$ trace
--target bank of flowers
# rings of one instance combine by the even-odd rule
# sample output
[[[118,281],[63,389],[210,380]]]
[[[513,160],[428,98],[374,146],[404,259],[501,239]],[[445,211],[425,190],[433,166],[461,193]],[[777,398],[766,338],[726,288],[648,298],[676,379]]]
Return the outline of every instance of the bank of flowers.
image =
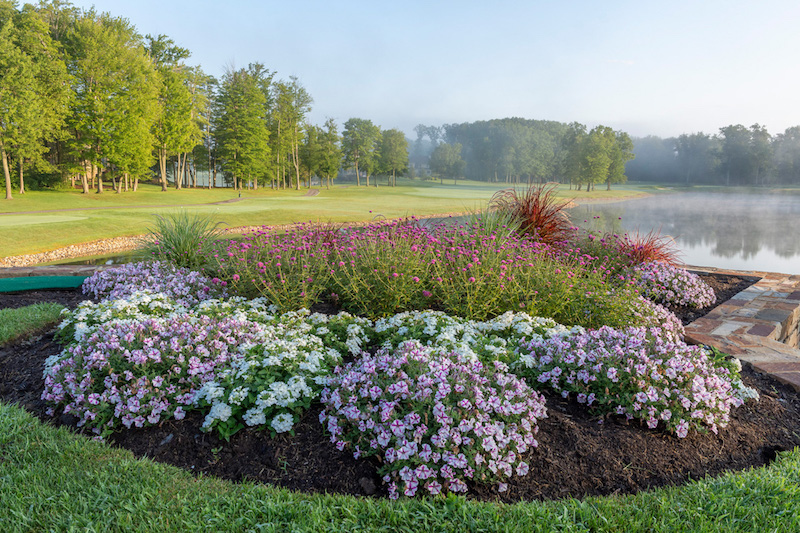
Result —
[[[439,309],[453,315],[485,320],[511,310],[552,318],[560,323],[590,327],[627,325],[633,319],[638,290],[634,279],[621,275],[604,262],[572,250],[567,251],[506,231],[486,228],[479,223],[425,227],[411,219],[378,223],[346,230],[299,225],[287,232],[278,234],[266,230],[254,232],[220,249],[210,259],[211,269],[228,282],[231,291],[248,296],[263,296],[283,310],[291,310],[327,300],[356,315],[378,318],[409,310]]]
[[[683,342],[683,328],[675,316],[655,301],[701,305],[708,300],[702,282],[664,264],[625,266],[608,254],[582,252],[579,247],[544,245],[496,228],[489,231],[479,225],[424,228],[409,220],[347,230],[299,226],[280,236],[261,231],[214,251],[205,273],[180,269],[164,262],[139,263],[94,275],[83,285],[99,302],[85,302],[65,315],[57,333],[64,350],[46,360],[44,399],[52,404],[51,412],[75,414],[80,424],[102,437],[127,428],[148,426],[198,410],[204,417],[202,428],[228,439],[246,427],[269,435],[290,432],[307,410],[315,406],[333,445],[358,457],[377,456],[391,497],[465,491],[469,483],[492,483],[501,491],[514,476],[528,475],[526,457],[537,445],[538,421],[547,416],[544,394],[570,398],[598,415],[624,416],[684,438],[691,431],[716,431],[728,423],[731,410],[753,396],[731,361]],[[328,301],[345,309],[334,316],[308,312],[309,304]]]

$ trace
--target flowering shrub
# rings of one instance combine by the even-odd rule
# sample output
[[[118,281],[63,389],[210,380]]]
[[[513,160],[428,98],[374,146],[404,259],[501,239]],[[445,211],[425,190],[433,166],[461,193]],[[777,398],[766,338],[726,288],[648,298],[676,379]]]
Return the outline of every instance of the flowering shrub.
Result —
[[[413,497],[420,488],[433,495],[444,491],[467,492],[466,479],[481,483],[498,482],[501,491],[507,487],[503,481],[515,475],[527,475],[529,466],[521,459],[524,453],[538,444],[535,438],[538,420],[546,416],[544,399],[514,375],[500,362],[485,366],[479,361],[466,359],[456,354],[441,354],[412,340],[391,351],[383,349],[374,356],[366,354],[356,362],[337,369],[329,384],[321,393],[325,409],[320,415],[320,420],[331,434],[331,440],[340,450],[350,448],[355,457],[378,455],[384,463],[380,470],[389,486],[390,497],[397,498],[400,492]]]
[[[716,297],[713,289],[704,282],[700,277],[681,268],[662,262],[654,261],[637,265],[634,269],[634,274],[639,280],[639,285],[644,296],[649,299],[660,303],[699,308],[707,307],[716,303]]]
[[[639,297],[639,306],[636,312],[636,325],[640,327],[645,327],[652,331],[652,334],[660,337],[666,341],[674,343],[679,343],[683,342],[685,331],[683,324],[677,316],[666,308],[643,297]]]
[[[316,314],[309,317],[307,309],[297,313],[288,313],[280,317],[276,322],[258,331],[252,340],[241,346],[241,355],[231,359],[230,364],[217,372],[214,379],[203,384],[194,397],[194,403],[201,408],[209,408],[202,428],[208,430],[215,429],[225,439],[246,426],[260,426],[269,423],[272,434],[290,431],[305,410],[319,397],[322,386],[326,384],[334,366],[342,360],[342,353],[332,346],[347,347],[352,355],[359,354],[361,345],[365,338],[359,324],[364,319],[357,319],[345,313],[330,317]]]
[[[662,336],[658,328],[628,328],[621,330],[605,327],[579,335],[531,341],[520,357],[519,373],[567,397],[574,393],[577,401],[602,414],[614,413],[644,420],[649,428],[655,428],[659,423],[679,437],[685,437],[689,430],[702,430],[709,428],[714,432],[728,424],[730,408],[741,405],[752,392],[741,384],[736,370],[731,363],[709,357],[709,353],[700,347],[687,345]]]
[[[261,325],[229,319],[213,320],[206,317],[184,316],[164,319],[148,318],[141,321],[118,321],[100,325],[68,347],[61,354],[47,358],[44,374],[45,384],[42,399],[61,405],[64,412],[78,416],[78,426],[85,426],[104,436],[120,425],[125,427],[151,425],[171,417],[181,419],[192,405],[195,390],[214,377],[218,368],[226,365],[242,342],[254,340]]]
[[[187,307],[206,299],[226,296],[225,283],[215,278],[210,279],[199,272],[177,267],[165,262],[137,262],[97,272],[85,280],[82,287],[84,294],[91,294],[96,298],[103,300],[112,300],[126,298],[136,292],[163,293],[177,303]]]

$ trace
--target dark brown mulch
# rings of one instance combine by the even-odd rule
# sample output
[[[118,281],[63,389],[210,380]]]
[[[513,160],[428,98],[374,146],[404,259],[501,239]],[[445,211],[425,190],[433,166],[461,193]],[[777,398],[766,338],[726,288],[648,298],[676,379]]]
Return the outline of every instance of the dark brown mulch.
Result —
[[[692,434],[684,440],[615,418],[597,420],[574,403],[555,397],[547,397],[548,417],[540,423],[539,446],[525,458],[531,465],[531,473],[510,483],[508,491],[499,495],[493,487],[470,486],[470,496],[483,500],[515,501],[638,492],[643,489],[684,483],[690,480],[769,463],[778,452],[800,446],[800,398],[793,390],[747,368],[743,372],[745,383],[760,390],[761,399],[734,410],[730,425],[717,434]],[[373,460],[354,460],[349,453],[336,451],[318,423],[319,405],[311,409],[296,428],[295,436],[283,435],[273,438],[263,431],[243,430],[226,442],[200,431],[203,417],[195,412],[182,421],[166,421],[159,426],[116,433],[111,440],[116,445],[129,449],[137,456],[145,456],[193,471],[237,481],[252,480],[310,492],[335,492],[360,495],[386,495]],[[46,405],[39,399],[42,389],[41,370],[44,359],[59,350],[51,333],[0,348],[0,399],[18,403],[49,423],[71,425],[74,421],[65,415],[54,419],[44,415]],[[704,276],[717,291],[739,291],[750,282],[737,283],[734,276]],[[81,298],[69,291],[43,291],[41,297],[71,305]],[[0,308],[13,306],[22,296],[0,295]]]

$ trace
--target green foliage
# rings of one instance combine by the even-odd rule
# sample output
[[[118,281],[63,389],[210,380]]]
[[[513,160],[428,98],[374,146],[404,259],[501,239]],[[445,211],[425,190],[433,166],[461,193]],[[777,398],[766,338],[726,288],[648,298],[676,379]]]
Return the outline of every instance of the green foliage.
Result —
[[[267,100],[261,84],[264,73],[260,70],[259,65],[251,65],[250,69],[229,70],[222,79],[216,101],[216,138],[220,145],[219,151],[222,167],[229,176],[235,188],[239,188],[242,180],[263,180],[270,172],[269,163],[271,152],[268,142],[269,134],[267,127]]]
[[[58,324],[63,306],[53,303],[41,303],[25,307],[14,309],[0,309],[0,346],[41,331]]]
[[[381,172],[388,174],[393,178],[392,184],[396,186],[396,174],[404,172],[408,166],[409,159],[408,152],[408,143],[403,132],[395,129],[390,129],[382,133],[379,149],[379,168]]]
[[[167,261],[179,267],[184,267],[194,269],[201,269],[209,259],[217,245],[216,241],[221,234],[219,227],[220,222],[214,222],[212,217],[183,210],[166,216],[156,215],[155,225],[150,230],[147,238],[142,240],[141,252],[148,258]]]
[[[82,13],[65,37],[65,44],[68,55],[68,68],[74,79],[72,88],[75,94],[68,121],[73,136],[68,143],[73,156],[79,161],[100,167],[113,166],[122,171],[140,175],[146,172],[152,162],[152,148],[154,144],[152,127],[159,113],[157,96],[159,91],[158,76],[150,59],[144,52],[134,27],[125,19],[113,18],[108,14],[98,15],[91,11]],[[102,182],[98,180],[98,192],[102,192]]]
[[[44,170],[52,169],[43,156],[47,151],[45,142],[54,140],[62,127],[70,98],[67,69],[58,46],[50,37],[47,25],[37,12],[29,6],[17,12],[13,3],[4,2],[0,11],[0,157],[2,161],[7,199],[12,199],[10,169],[11,157],[20,171],[19,191],[24,194],[23,168],[26,164]]]
[[[380,129],[368,119],[352,118],[345,123],[342,138],[342,148],[345,166],[355,168],[357,183],[360,187],[360,173],[363,169],[367,172],[367,185],[369,185],[369,176],[375,165],[377,147],[381,137]]]
[[[447,177],[456,180],[459,176],[463,176],[466,163],[464,161],[461,156],[462,145],[458,143],[452,144],[443,143],[436,146],[430,158],[430,167],[433,173],[437,174],[442,178]]]

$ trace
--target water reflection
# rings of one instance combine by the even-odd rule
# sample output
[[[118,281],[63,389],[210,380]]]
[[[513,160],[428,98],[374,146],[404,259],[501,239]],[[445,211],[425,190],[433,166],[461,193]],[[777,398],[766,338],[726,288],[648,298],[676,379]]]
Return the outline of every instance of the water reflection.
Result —
[[[618,233],[639,231],[645,233],[655,230],[675,238],[682,253],[681,258],[686,264],[746,270],[758,270],[791,273],[800,273],[800,238],[797,230],[800,226],[800,196],[771,193],[748,194],[704,193],[678,193],[605,204],[588,204],[569,210],[572,221],[578,226]]]

